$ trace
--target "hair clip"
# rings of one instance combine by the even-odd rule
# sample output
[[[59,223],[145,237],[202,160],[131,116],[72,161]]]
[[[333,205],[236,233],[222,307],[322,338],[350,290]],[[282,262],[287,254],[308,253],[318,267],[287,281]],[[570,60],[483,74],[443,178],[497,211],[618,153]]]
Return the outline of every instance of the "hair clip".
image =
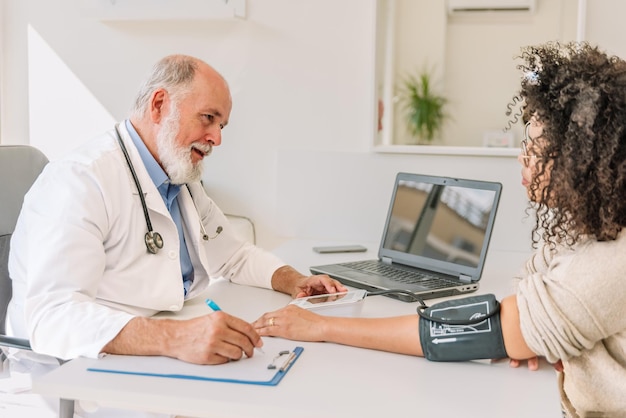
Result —
[[[535,71],[528,71],[524,74],[523,78],[528,82],[531,84],[535,85],[538,84],[539,80],[539,76],[537,72]]]

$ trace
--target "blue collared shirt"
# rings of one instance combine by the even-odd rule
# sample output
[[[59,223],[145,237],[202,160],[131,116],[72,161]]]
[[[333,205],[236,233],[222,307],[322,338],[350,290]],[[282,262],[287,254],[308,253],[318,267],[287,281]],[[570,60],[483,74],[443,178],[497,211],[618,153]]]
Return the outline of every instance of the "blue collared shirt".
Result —
[[[182,225],[182,217],[177,198],[181,188],[180,185],[171,184],[168,176],[154,158],[128,119],[125,124],[131,138],[137,149],[150,177],[158,190],[178,230],[180,245],[180,258],[184,291],[186,296],[193,281],[193,267],[185,240]]]

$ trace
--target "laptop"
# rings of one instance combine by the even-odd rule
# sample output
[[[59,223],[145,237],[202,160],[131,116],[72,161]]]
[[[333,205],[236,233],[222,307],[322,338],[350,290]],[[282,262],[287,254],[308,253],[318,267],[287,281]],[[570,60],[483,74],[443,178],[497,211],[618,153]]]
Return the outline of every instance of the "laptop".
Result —
[[[397,173],[390,204],[378,253],[378,259],[316,266],[309,267],[312,274],[326,274],[349,286],[370,291],[383,291],[398,289],[410,292],[423,300],[473,292],[479,289],[479,284],[493,228],[502,188],[501,183],[407,173]],[[385,295],[407,302],[416,301],[411,295],[390,293]]]

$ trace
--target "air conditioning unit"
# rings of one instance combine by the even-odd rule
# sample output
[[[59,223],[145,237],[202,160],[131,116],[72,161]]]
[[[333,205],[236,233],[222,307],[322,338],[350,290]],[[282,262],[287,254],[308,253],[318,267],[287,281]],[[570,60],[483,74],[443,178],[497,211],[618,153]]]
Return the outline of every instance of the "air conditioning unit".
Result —
[[[453,14],[469,12],[533,12],[535,8],[536,0],[447,0],[448,9],[448,13]]]

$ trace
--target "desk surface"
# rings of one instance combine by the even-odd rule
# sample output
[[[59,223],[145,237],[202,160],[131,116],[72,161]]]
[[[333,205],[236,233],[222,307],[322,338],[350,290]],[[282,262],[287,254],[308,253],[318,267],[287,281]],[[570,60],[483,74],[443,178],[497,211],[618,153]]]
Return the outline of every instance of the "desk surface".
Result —
[[[550,365],[543,363],[539,371],[531,372],[525,368],[511,369],[506,362],[492,364],[486,361],[457,363],[434,363],[421,358],[325,343],[297,343],[304,347],[303,355],[277,387],[265,387],[223,383],[97,373],[85,371],[98,360],[76,359],[34,382],[34,390],[42,394],[66,398],[93,401],[108,406],[200,417],[306,417],[453,416],[510,417],[561,416],[555,373]],[[207,313],[203,298],[208,295],[218,301],[223,310],[251,321],[264,312],[288,304],[289,297],[272,291],[233,284],[220,280],[211,286],[203,297],[188,301],[184,309],[184,317],[190,317]],[[278,248],[275,253],[305,273],[309,265],[373,257],[378,249],[371,247],[368,253],[318,255],[310,249],[325,242],[292,241]],[[510,293],[510,276],[522,264],[523,254],[492,254],[481,280],[480,293],[494,292],[500,297]],[[415,305],[380,296],[366,298],[362,316],[388,316],[415,312]]]

